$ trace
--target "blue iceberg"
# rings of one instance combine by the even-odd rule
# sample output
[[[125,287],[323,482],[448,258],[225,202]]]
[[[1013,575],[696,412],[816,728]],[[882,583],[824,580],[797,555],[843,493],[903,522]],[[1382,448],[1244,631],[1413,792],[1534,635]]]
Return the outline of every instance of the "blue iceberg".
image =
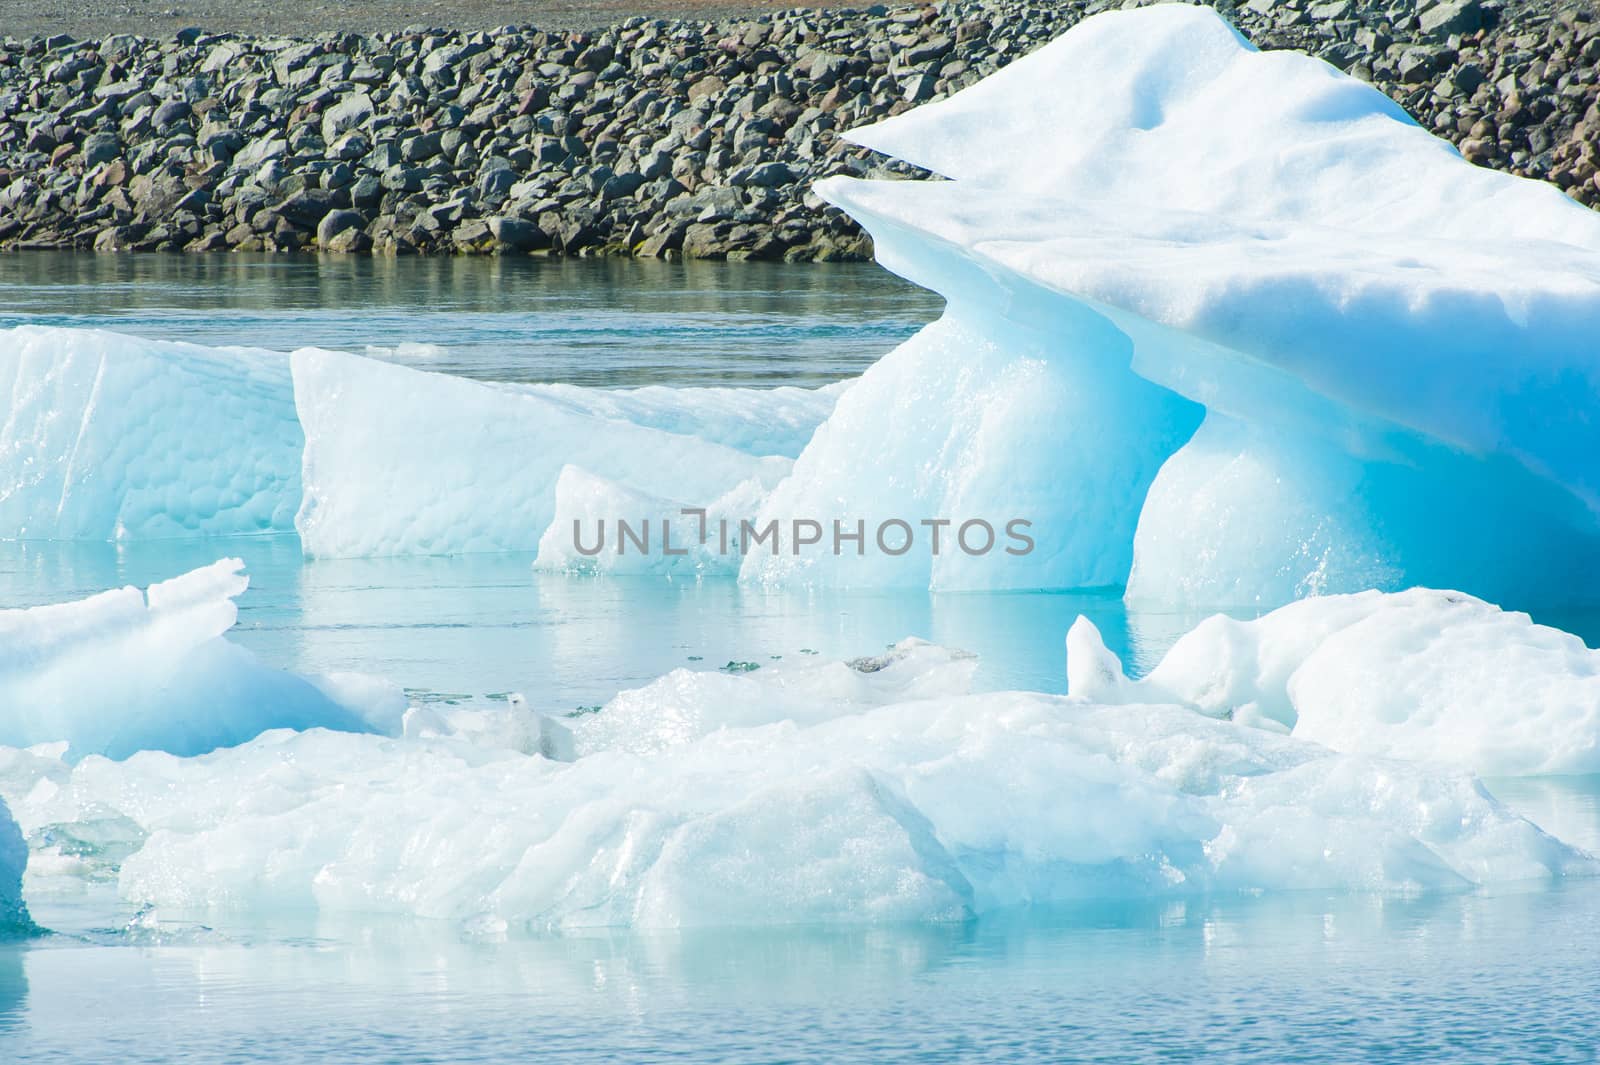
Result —
[[[1548,186],[1471,166],[1376,90],[1304,54],[1259,52],[1206,7],[1162,6],[1100,15],[959,95],[849,134],[854,141],[929,169],[948,181],[825,180],[818,191],[871,229],[882,265],[949,298],[945,318],[873,367],[844,398],[766,506],[774,516],[823,509],[874,518],[887,506],[946,516],[1032,517],[1040,547],[1027,561],[751,558],[746,576],[962,588],[1126,585],[1131,600],[1272,606],[1308,594],[1432,584],[1525,603],[1594,599],[1600,493],[1597,330],[1600,318],[1600,219]]]

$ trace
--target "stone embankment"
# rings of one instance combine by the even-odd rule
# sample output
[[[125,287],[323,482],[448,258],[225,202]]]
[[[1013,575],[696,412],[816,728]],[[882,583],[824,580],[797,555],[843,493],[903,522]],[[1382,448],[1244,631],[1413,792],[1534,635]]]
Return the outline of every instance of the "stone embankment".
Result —
[[[813,197],[809,186],[826,175],[913,176],[916,171],[848,144],[839,132],[956,92],[1057,36],[1085,15],[1125,4],[1100,0],[953,2],[909,7],[791,11],[729,22],[631,20],[594,32],[416,30],[375,35],[329,34],[298,41],[186,30],[170,39],[50,37],[0,43],[0,247],[126,250],[611,254],[746,259],[835,260],[870,255],[870,244],[852,222]],[[1584,205],[1600,204],[1600,24],[1588,6],[1561,10],[1534,1],[1218,0],[1217,5],[1263,48],[1300,48],[1374,83],[1476,163],[1552,181]]]

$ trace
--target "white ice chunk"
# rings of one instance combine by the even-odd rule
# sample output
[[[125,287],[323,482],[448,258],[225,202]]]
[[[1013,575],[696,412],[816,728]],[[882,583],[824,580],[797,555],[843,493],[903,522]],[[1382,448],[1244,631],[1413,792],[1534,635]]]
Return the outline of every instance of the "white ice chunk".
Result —
[[[1068,693],[1095,702],[1112,703],[1125,701],[1128,684],[1120,658],[1107,647],[1099,631],[1088,618],[1080,615],[1069,629],[1066,640],[1066,657]]]
[[[306,437],[303,471],[304,499],[296,521],[305,551],[314,556],[342,556],[534,550],[555,516],[557,476],[570,463],[627,488],[705,506],[751,476],[771,481],[787,471],[791,461],[780,456],[756,457],[715,443],[584,412],[542,396],[332,352],[304,350],[292,356],[296,406]]]
[[[441,345],[427,342],[403,341],[393,346],[367,345],[363,354],[370,358],[407,363],[425,363],[438,361],[449,356],[449,349]]]
[[[369,674],[349,671],[337,671],[325,674],[308,675],[303,678],[335,704],[355,710],[365,725],[383,734],[396,736],[401,730],[404,716],[409,707],[404,691],[391,680]]]
[[[698,576],[737,574],[743,557],[739,552],[740,523],[754,519],[771,487],[759,475],[739,483],[710,503],[664,499],[596,476],[574,465],[561,470],[556,486],[555,516],[539,541],[535,567],[547,571],[586,574],[647,573]]]
[[[301,432],[296,420],[287,357],[267,352],[145,340],[101,331],[24,326],[0,332],[0,538],[104,540],[289,530],[300,501]]]
[[[308,349],[298,355],[301,377],[313,376],[296,397],[289,355],[245,348],[209,348],[82,329],[23,327],[0,331],[0,538],[111,540],[291,530],[302,507],[302,465],[314,473],[319,492],[303,502],[308,544],[315,552],[352,554],[534,548],[546,527],[557,474],[569,461],[592,468],[594,474],[653,493],[681,493],[694,505],[703,507],[751,476],[769,488],[786,470],[850,383],[817,388],[646,388],[609,390],[553,384],[484,384],[392,367],[372,359]],[[408,489],[394,498],[411,508],[361,527],[374,490],[355,490],[381,474]],[[400,469],[391,436],[432,461]],[[305,447],[303,420],[317,427],[311,448]],[[468,508],[450,530],[455,503]],[[328,492],[349,496],[330,504]]]
[[[814,389],[786,386],[763,388],[649,386],[630,389],[602,389],[560,384],[502,385],[506,390],[519,391],[556,402],[574,411],[702,439],[754,455],[797,456],[853,381],[844,381]]]
[[[1217,614],[1177,641],[1158,666],[1140,681],[1090,684],[1073,658],[1081,644],[1069,644],[1069,692],[1121,702],[1180,702],[1210,716],[1291,731],[1294,736],[1339,750],[1465,767],[1488,776],[1600,773],[1600,656],[1577,637],[1465,595],[1419,588],[1387,595],[1376,592],[1305,599],[1248,622]],[[1093,625],[1081,618],[1073,630]]]
[[[398,691],[385,683],[348,675],[312,680],[269,668],[244,649],[222,638],[238,617],[235,600],[248,586],[239,559],[228,559],[152,586],[145,592],[129,587],[64,604],[0,611],[0,742],[19,747],[65,740],[76,758],[90,753],[122,758],[147,748],[192,754],[243,742],[272,727],[367,730],[397,716]]]
[[[654,755],[698,740],[720,729],[746,728],[782,722],[811,725],[866,708],[904,701],[965,695],[970,691],[978,659],[965,652],[940,647],[909,637],[879,655],[843,661],[788,661],[743,672],[750,664],[730,663],[731,670],[712,672],[677,669],[646,686],[621,692],[597,712],[582,714],[569,721],[579,755],[607,750]]]
[[[1109,705],[1029,693],[943,695],[964,683],[966,659],[912,642],[898,647],[875,668],[835,663],[733,677],[674,675],[573,723],[581,756],[570,764],[452,735],[395,739],[322,730],[267,732],[247,744],[188,759],[147,751],[120,763],[93,756],[70,766],[53,750],[0,750],[0,792],[59,876],[115,876],[126,899],[162,910],[388,912],[523,929],[961,919],[1014,906],[1049,906],[1077,900],[1288,890],[1415,892],[1597,872],[1595,862],[1506,811],[1470,775],[1393,760],[1336,753],[1319,744],[1217,720],[1174,705]],[[77,867],[48,840],[92,837],[109,842]],[[593,741],[607,714],[617,720],[598,748]]]
[[[1197,5],[1161,4],[1089,17],[1046,46],[958,94],[848,133],[848,139],[975,187],[1003,187],[1018,194],[1140,203],[1222,218],[1277,218],[1371,231],[1446,237],[1536,239],[1600,248],[1600,222],[1550,186],[1463,164],[1457,150],[1412,122],[1401,107],[1375,88],[1299,51],[1259,51],[1213,9]]]
[[[409,739],[432,740],[457,740],[493,751],[511,751],[525,755],[538,755],[557,761],[573,761],[577,756],[572,733],[566,725],[533,709],[521,693],[512,693],[507,698],[507,707],[486,710],[469,708],[414,706],[404,712],[400,734]]]

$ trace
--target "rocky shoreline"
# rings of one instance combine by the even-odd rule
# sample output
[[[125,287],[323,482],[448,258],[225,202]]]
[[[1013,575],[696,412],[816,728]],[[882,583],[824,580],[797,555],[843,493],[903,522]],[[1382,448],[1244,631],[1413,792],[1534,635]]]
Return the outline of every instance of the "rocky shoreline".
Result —
[[[523,28],[471,33],[429,29],[365,36],[341,33],[300,40],[185,31],[167,40],[122,35],[84,42],[62,36],[0,42],[0,247],[154,251],[295,250],[384,254],[547,254],[833,261],[870,256],[870,242],[852,222],[810,194],[811,183],[830,174],[915,177],[918,171],[843,142],[838,132],[956,92],[1052,39],[1087,14],[1125,5],[1118,0],[1069,0],[1059,3],[958,1],[911,7],[789,11],[736,21],[632,20],[592,33]],[[1600,23],[1589,4],[1561,9],[1538,3],[1444,0],[1421,4],[1354,0],[1219,0],[1217,5],[1261,48],[1300,48],[1374,83],[1477,163],[1553,182],[1582,204],[1600,207]]]

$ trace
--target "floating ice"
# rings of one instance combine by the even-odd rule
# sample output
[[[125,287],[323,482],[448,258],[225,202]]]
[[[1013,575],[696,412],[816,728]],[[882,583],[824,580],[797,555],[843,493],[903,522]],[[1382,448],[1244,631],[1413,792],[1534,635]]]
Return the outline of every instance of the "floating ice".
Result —
[[[783,535],[775,552],[752,552],[742,566],[745,579],[966,589],[1101,587],[1122,585],[1130,567],[1136,516],[1160,464],[1198,425],[1200,408],[1126,372],[1127,342],[1058,300],[1040,305],[1048,313],[1034,325],[1020,325],[960,298],[973,290],[962,280],[943,287],[953,302],[947,314],[869,369],[846,394],[762,509],[757,525],[776,520]],[[1014,519],[1030,521],[1038,546],[1026,556],[1009,555],[999,542],[986,551],[977,536],[970,555],[955,541],[960,524],[979,520],[1001,531]],[[919,540],[897,558],[880,549],[875,530],[894,519],[910,524]],[[821,522],[827,533],[822,547],[796,552],[788,531],[796,518]],[[866,544],[834,551],[835,521],[847,532],[864,523]],[[948,521],[936,553],[927,522]]]
[[[596,713],[579,715],[569,723],[579,755],[607,750],[651,756],[688,744],[722,729],[754,727],[781,722],[812,725],[869,708],[903,701],[965,695],[970,693],[977,657],[908,637],[882,654],[847,661],[790,661],[745,672],[678,669],[641,688],[622,692]]]
[[[825,180],[817,190],[870,228],[883,265],[950,298],[946,319],[877,364],[822,428],[768,509],[809,508],[836,494],[851,512],[874,504],[1037,514],[1039,549],[1028,563],[935,566],[928,576],[940,588],[1128,582],[1132,599],[1275,604],[1302,594],[1426,582],[1524,602],[1595,597],[1600,553],[1600,422],[1594,337],[1600,318],[1600,220],[1549,186],[1471,166],[1376,90],[1304,54],[1258,52],[1208,8],[1172,5],[1101,14],[959,95],[850,133],[851,139],[954,179],[931,182]],[[824,560],[805,575],[851,583],[920,582],[927,564]],[[986,382],[1027,377],[1038,384],[996,397]],[[791,562],[761,562],[762,575],[790,575]]]
[[[555,515],[539,541],[535,565],[542,570],[575,573],[647,573],[697,576],[737,574],[741,560],[737,548],[740,523],[754,518],[776,476],[761,473],[737,484],[713,501],[672,500],[637,491],[569,465],[561,471],[556,484]]]
[[[248,586],[239,560],[229,559],[141,590],[129,587],[64,604],[0,612],[0,742],[18,747],[65,740],[75,757],[96,753],[119,759],[141,750],[156,749],[187,755],[249,740],[266,729],[283,727],[364,730],[398,719],[404,700],[391,685],[356,677],[303,678],[267,667],[246,650],[222,638],[238,617],[234,600]]]
[[[564,405],[575,412],[627,422],[673,434],[690,436],[758,456],[778,455],[792,458],[798,455],[853,382],[845,381],[814,389],[786,386],[767,388],[649,386],[631,389],[599,389],[560,384],[502,385],[506,390],[524,392]]]
[[[367,345],[364,353],[368,358],[405,363],[425,363],[439,361],[449,356],[449,348],[434,343],[407,341],[393,346]]]
[[[521,692],[508,695],[506,707],[489,709],[415,706],[406,710],[400,731],[405,738],[428,740],[455,740],[493,751],[510,751],[525,755],[537,755],[557,761],[573,761],[577,756],[571,730],[564,724],[531,708]]]
[[[104,540],[288,531],[300,517],[313,553],[369,554],[534,548],[550,521],[557,475],[569,462],[654,493],[681,492],[687,504],[704,507],[750,476],[770,488],[848,387],[588,389],[562,385],[486,384],[388,366],[376,360],[308,349],[292,357],[276,352],[153,341],[94,330],[24,327],[0,331],[0,538]],[[302,497],[302,467],[312,475],[313,492]],[[427,457],[407,469],[396,465],[402,456]],[[377,495],[390,480],[399,491],[391,497]],[[302,424],[316,430],[308,447]]]
[[[106,332],[24,326],[0,332],[0,538],[129,539],[290,529],[299,500],[301,433],[295,417],[287,357],[275,353],[145,340]]]
[[[297,520],[304,549],[311,555],[332,556],[534,550],[555,516],[557,479],[569,463],[636,492],[663,494],[703,507],[750,477],[772,479],[788,470],[791,461],[780,456],[758,457],[707,441],[583,412],[535,393],[504,389],[342,354],[308,349],[293,354],[296,405],[306,438],[303,474],[305,496]]]
[[[1587,648],[1579,638],[1459,593],[1414,589],[1393,595],[1373,592],[1301,600],[1249,622],[1216,615],[1177,641],[1158,666],[1138,682],[1128,680],[1087,619],[1078,619],[1068,641],[1069,693],[1100,701],[1181,703],[1207,715],[1283,731],[1333,749],[1466,767],[1485,775],[1600,774],[1600,653]]]
[[[0,750],[0,790],[36,848],[31,890],[52,891],[60,878],[116,878],[126,899],[166,910],[385,912],[464,921],[475,927],[526,929],[960,919],[1018,905],[1048,906],[1086,897],[1139,897],[1286,889],[1410,892],[1596,872],[1595,863],[1504,810],[1471,776],[1357,755],[1166,705],[1113,705],[1028,693],[965,695],[971,659],[911,640],[877,658],[730,675],[677,673],[569,720],[575,762],[518,752],[504,715],[471,725],[460,715],[431,732],[413,710],[405,739],[317,730],[266,732],[247,744],[188,759],[147,751],[119,763],[93,756],[71,766],[50,749]]]

